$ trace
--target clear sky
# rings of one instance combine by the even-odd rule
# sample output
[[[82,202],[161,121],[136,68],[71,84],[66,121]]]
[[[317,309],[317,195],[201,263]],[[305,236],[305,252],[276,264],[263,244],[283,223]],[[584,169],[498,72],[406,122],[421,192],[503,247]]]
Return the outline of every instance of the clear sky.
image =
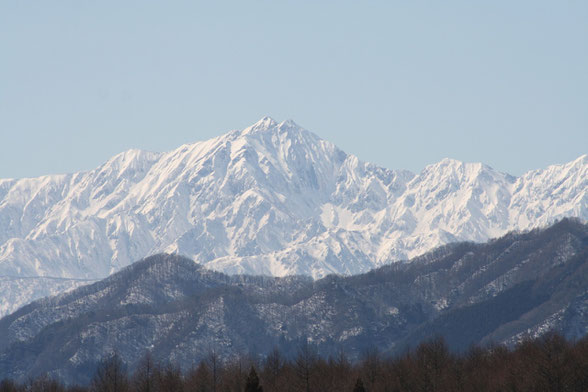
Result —
[[[588,152],[588,1],[335,1],[44,1],[6,1],[0,3],[0,178],[35,176],[92,169],[117,153],[130,148],[163,151],[246,127],[266,114],[279,121],[290,119],[360,158],[393,169],[405,168],[417,172],[444,157],[482,162],[515,175],[534,168],[569,161]]]

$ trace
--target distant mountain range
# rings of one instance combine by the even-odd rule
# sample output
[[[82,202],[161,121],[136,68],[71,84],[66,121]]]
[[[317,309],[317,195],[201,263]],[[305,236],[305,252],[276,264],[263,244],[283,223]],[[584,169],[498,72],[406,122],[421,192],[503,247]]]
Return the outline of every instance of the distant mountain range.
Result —
[[[266,117],[248,128],[202,142],[185,145],[164,154],[133,150],[122,153],[92,171],[32,178],[0,180],[0,315],[8,313],[36,298],[64,291],[107,276],[136,260],[163,252],[184,255],[212,269],[230,274],[305,275],[320,278],[332,273],[347,275],[361,273],[385,264],[417,256],[437,246],[458,241],[485,241],[515,230],[543,227],[566,215],[588,220],[588,154],[572,162],[529,172],[518,178],[496,171],[482,163],[465,163],[448,159],[426,167],[420,174],[385,169],[359,160],[290,121],[279,123]]]
[[[335,354],[341,349],[355,357],[366,350],[376,348],[386,353],[400,352],[425,338],[437,335],[444,336],[452,350],[464,350],[474,343],[516,343],[527,336],[534,337],[554,328],[570,339],[588,333],[588,226],[577,220],[565,219],[548,228],[522,233],[512,233],[484,244],[457,243],[444,246],[411,261],[391,264],[363,274],[349,277],[331,276],[315,281],[309,277],[295,276],[282,278],[236,275],[232,276],[208,270],[188,259],[175,255],[157,255],[144,259],[101,281],[58,296],[37,301],[0,320],[0,376],[22,379],[44,373],[72,382],[88,382],[96,362],[114,350],[133,368],[148,348],[157,360],[172,362],[185,368],[200,360],[213,350],[222,357],[240,354],[263,354],[277,346],[286,354],[293,353],[307,339],[322,355]]]

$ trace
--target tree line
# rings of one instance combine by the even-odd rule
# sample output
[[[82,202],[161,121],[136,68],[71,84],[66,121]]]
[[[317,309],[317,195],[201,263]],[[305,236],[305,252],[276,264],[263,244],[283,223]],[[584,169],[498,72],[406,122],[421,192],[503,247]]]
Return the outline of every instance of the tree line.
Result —
[[[431,339],[400,355],[388,358],[376,350],[366,351],[360,360],[352,362],[342,353],[335,357],[321,358],[311,344],[301,345],[295,357],[287,360],[277,348],[262,359],[243,356],[224,362],[212,351],[207,358],[184,372],[178,365],[157,363],[148,351],[132,373],[116,353],[104,358],[97,367],[90,384],[86,386],[67,386],[47,376],[42,376],[20,383],[7,379],[0,381],[0,392],[271,392],[275,391],[296,392],[348,392],[459,391],[465,392],[532,391],[588,391],[588,336],[572,343],[556,333],[548,333],[539,338],[526,340],[512,349],[499,345],[484,347],[473,347],[462,353],[452,353],[442,337]]]

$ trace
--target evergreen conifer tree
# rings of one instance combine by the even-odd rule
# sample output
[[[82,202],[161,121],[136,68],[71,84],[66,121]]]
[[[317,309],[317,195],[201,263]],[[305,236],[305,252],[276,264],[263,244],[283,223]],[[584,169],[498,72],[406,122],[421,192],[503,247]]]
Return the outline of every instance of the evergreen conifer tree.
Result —
[[[366,390],[361,379],[362,378],[358,378],[354,387],[353,392],[366,392]]]
[[[245,388],[245,392],[263,392],[263,387],[259,385],[259,379],[255,370],[253,366],[252,366],[248,376],[246,380]]]

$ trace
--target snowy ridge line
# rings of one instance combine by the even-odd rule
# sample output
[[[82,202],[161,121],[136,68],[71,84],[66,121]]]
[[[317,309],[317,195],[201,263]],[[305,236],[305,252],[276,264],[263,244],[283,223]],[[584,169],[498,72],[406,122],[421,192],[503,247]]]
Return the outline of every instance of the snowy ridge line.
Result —
[[[50,276],[71,279],[101,279],[139,259],[162,252],[182,254],[212,269],[232,274],[307,275],[317,278],[333,273],[347,275],[361,273],[390,262],[412,258],[438,246],[457,241],[482,242],[502,235],[509,231],[543,227],[563,217],[588,218],[588,154],[571,162],[528,172],[517,178],[480,163],[466,163],[448,158],[428,166],[419,175],[403,170],[389,170],[360,160],[290,121],[278,123],[267,116],[251,126],[205,141],[185,145],[165,153],[131,150],[118,154],[94,170],[70,174],[0,181],[0,277]],[[33,299],[23,295],[15,304],[0,303],[1,309],[12,309]],[[0,282],[0,298],[8,289]]]

